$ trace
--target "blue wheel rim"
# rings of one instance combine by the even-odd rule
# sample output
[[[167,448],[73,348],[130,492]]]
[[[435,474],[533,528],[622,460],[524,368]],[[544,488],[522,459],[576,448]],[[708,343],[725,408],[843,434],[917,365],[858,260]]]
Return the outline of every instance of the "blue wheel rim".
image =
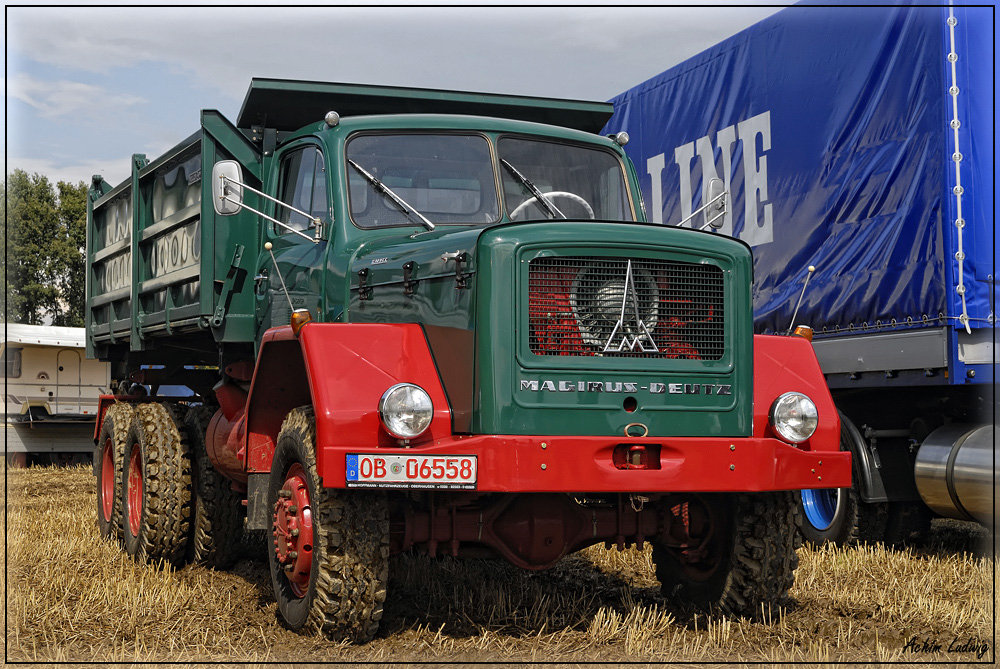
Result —
[[[840,489],[822,489],[820,490],[802,490],[801,495],[804,512],[809,523],[818,531],[824,531],[829,529],[835,520],[841,491]]]

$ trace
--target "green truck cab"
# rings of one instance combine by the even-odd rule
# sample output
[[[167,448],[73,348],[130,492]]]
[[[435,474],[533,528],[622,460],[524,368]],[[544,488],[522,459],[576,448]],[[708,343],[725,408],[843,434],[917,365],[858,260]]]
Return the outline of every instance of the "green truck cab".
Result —
[[[117,394],[103,399],[95,442],[99,526],[105,536],[119,536],[132,555],[225,567],[235,559],[243,530],[268,530],[273,592],[290,627],[362,642],[372,637],[382,614],[390,553],[410,550],[465,556],[498,556],[527,569],[542,569],[588,544],[651,545],[666,596],[746,616],[786,604],[797,557],[798,511],[788,490],[850,485],[850,454],[839,452],[839,422],[809,343],[800,337],[754,337],[751,309],[752,256],[745,244],[707,232],[646,223],[636,173],[621,147],[628,137],[598,135],[612,110],[608,104],[459,92],[254,79],[235,126],[216,112],[203,111],[200,130],[156,161],[134,155],[132,177],[114,188],[95,177],[88,208],[88,354],[112,362]],[[712,226],[711,207],[697,221]]]

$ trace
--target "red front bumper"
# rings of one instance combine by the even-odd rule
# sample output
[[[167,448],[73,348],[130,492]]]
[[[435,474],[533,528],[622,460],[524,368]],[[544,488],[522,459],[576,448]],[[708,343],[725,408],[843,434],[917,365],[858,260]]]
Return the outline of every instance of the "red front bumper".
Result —
[[[320,445],[318,463],[324,486],[334,488],[346,487],[346,457],[351,454],[374,453],[417,456],[432,455],[476,456],[478,467],[477,490],[493,492],[699,492],[792,490],[798,489],[847,487],[851,485],[851,457],[848,451],[805,451],[772,438],[639,438],[489,435],[448,437],[413,449],[362,449]],[[622,445],[645,445],[648,453],[658,450],[658,456],[647,469],[622,469],[615,465],[613,451]]]

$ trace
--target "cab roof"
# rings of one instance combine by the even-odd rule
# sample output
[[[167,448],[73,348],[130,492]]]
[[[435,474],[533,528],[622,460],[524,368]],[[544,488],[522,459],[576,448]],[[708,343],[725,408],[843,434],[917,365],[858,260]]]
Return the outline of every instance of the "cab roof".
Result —
[[[614,112],[611,103],[429,89],[260,78],[253,78],[245,98],[236,125],[243,130],[258,126],[275,129],[280,132],[294,131],[323,119],[327,112],[334,111],[343,116],[399,114],[403,113],[475,115],[535,122],[597,133],[603,128]]]

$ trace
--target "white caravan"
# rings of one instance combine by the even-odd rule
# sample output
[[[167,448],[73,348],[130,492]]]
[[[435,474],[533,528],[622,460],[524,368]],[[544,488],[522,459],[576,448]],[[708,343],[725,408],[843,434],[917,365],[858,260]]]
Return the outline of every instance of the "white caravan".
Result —
[[[108,363],[87,359],[85,353],[84,328],[76,328],[5,323],[3,327],[3,340],[0,344],[0,356],[5,368],[5,400],[6,428],[5,451],[10,461],[24,464],[30,454],[89,453],[93,450],[94,421],[100,395],[109,393],[110,371]],[[38,461],[48,459],[32,455],[31,460]]]

